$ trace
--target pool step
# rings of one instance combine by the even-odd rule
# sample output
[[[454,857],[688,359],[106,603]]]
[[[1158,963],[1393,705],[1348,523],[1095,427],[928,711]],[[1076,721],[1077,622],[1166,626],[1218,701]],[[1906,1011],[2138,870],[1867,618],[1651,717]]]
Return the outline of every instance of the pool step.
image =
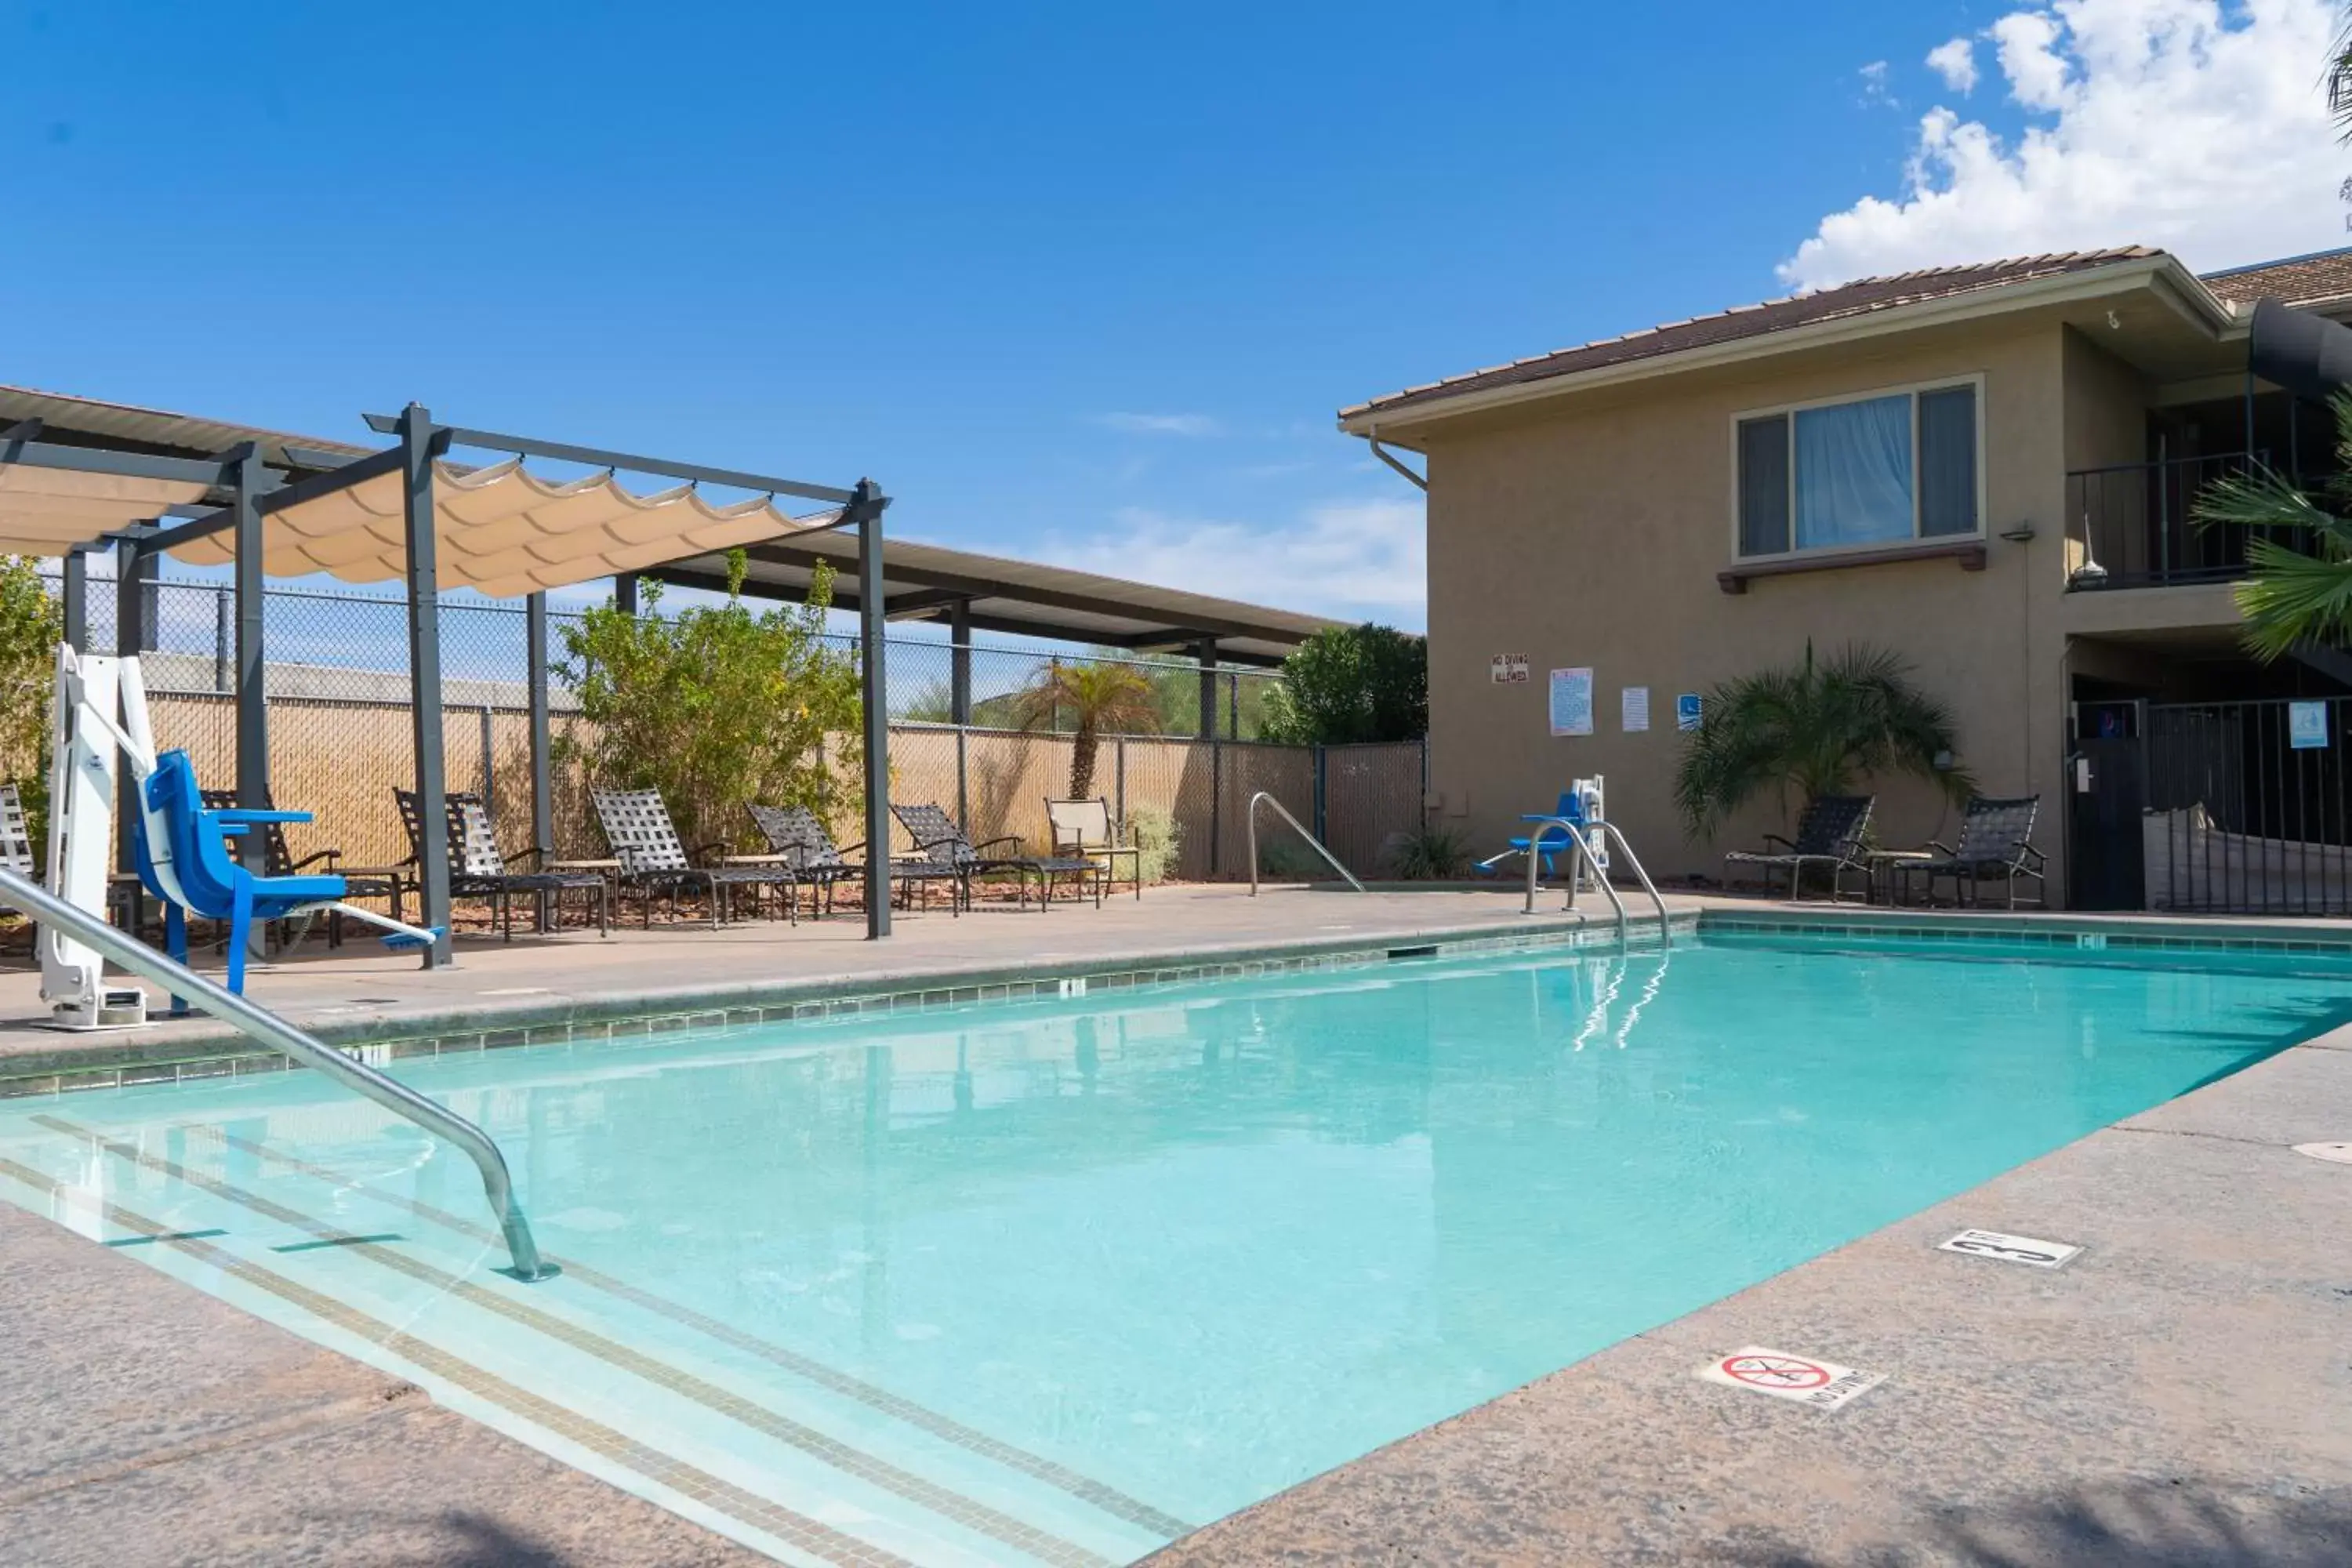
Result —
[[[493,1272],[504,1256],[472,1222],[216,1136],[187,1139],[169,1152],[110,1134],[102,1126],[42,1116],[55,1141],[0,1164],[22,1202],[26,1174],[50,1183],[50,1211],[214,1294],[425,1387],[439,1399],[536,1447],[788,1561],[956,1565],[1013,1562],[1088,1568],[1142,1555],[1183,1527],[1147,1505],[782,1347],[771,1346],[586,1266],[529,1287]]]

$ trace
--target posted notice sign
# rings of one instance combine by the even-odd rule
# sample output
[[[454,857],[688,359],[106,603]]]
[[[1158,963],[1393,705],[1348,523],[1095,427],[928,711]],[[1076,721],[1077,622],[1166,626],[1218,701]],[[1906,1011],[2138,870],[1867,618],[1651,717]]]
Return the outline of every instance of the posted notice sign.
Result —
[[[2323,701],[2290,701],[2288,708],[2291,749],[2325,749],[2329,743],[2326,703]]]
[[[1523,653],[1494,655],[1490,664],[1490,680],[1496,684],[1527,684],[1530,678],[1528,656]]]
[[[1548,708],[1549,732],[1552,736],[1589,736],[1594,733],[1593,696],[1594,670],[1589,667],[1550,670],[1549,674]]]
[[[1648,687],[1625,687],[1621,691],[1621,721],[1622,731],[1629,733],[1643,732],[1650,730],[1650,692]]]

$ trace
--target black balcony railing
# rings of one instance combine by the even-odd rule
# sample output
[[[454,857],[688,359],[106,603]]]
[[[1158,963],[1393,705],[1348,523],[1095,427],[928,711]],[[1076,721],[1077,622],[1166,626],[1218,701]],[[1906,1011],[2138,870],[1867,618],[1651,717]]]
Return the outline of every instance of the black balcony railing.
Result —
[[[2072,471],[2067,476],[2069,587],[2076,591],[2157,586],[2229,581],[2246,574],[2248,545],[2254,537],[2269,537],[2295,548],[2306,544],[2308,530],[2262,530],[2232,525],[2200,527],[2192,518],[2197,499],[2208,487],[2223,479],[2246,475],[2263,465],[2266,456],[2238,451]]]

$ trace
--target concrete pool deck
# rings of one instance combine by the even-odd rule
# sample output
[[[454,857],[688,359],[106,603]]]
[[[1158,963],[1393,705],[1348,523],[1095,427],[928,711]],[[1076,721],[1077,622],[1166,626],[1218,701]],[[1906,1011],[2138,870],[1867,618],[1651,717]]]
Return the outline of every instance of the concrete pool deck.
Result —
[[[2293,1152],[2294,1143],[2352,1139],[2352,1030],[2339,1030],[2015,1169],[1986,1184],[1180,1540],[1151,1561],[1176,1565],[1246,1563],[2262,1563],[2279,1568],[2352,1560],[2352,1168]],[[0,1333],[12,1353],[0,1390],[0,1563],[141,1565],[152,1562],[737,1563],[741,1550],[132,1262],[0,1205]],[[393,1023],[455,1009],[503,1009],[653,989],[771,984],[781,960],[815,984],[869,988],[888,979],[1129,963],[1223,939],[1226,952],[1375,947],[1435,932],[1471,939],[1528,928],[1514,899],[1497,893],[1349,895],[1159,890],[1119,921],[1076,910],[908,921],[898,943],[865,944],[851,921],[796,936],[765,929],[466,947],[462,969],[433,976],[380,956],[297,961],[256,977],[257,998],[334,1021],[340,998],[435,988]],[[1847,1364],[1887,1380],[1834,1412],[1697,1381],[1697,1367],[1749,1345]],[[2088,1248],[2059,1272],[1934,1250],[1967,1226],[2053,1238]],[[2352,936],[2343,926],[2204,921],[2194,933]],[[1919,919],[1798,906],[1801,923]],[[0,1016],[30,1002],[29,975],[0,975]],[[1677,906],[1752,913],[1781,906],[1681,899]],[[21,1029],[5,1048],[55,1048],[58,1037]]]

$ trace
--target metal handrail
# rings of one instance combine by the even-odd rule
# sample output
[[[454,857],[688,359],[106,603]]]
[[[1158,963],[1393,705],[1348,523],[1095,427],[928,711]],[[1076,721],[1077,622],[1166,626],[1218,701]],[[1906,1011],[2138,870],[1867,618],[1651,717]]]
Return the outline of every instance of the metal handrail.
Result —
[[[1622,832],[1604,827],[1604,830],[1612,832],[1617,847],[1631,864],[1643,889],[1651,899],[1657,911],[1662,946],[1671,948],[1670,917],[1663,900]]]
[[[1539,841],[1543,826],[1555,825],[1566,830],[1576,852],[1570,863],[1564,910],[1572,911],[1582,865],[1591,862],[1596,868],[1596,883],[1615,910],[1621,948],[1627,942],[1629,920],[1627,909],[1605,875],[1597,873],[1599,865],[1582,828],[1574,820],[1562,816],[1527,816],[1521,819],[1532,825],[1527,858],[1528,871],[1526,913],[1535,914],[1543,846]]]
[[[495,1142],[480,1127],[394,1079],[305,1033],[276,1015],[231,992],[15,872],[0,868],[0,901],[33,916],[43,925],[63,928],[118,965],[194,1002],[196,1006],[460,1147],[478,1167],[490,1207],[499,1220],[516,1279],[533,1282],[556,1275],[558,1268],[541,1259],[530,1226],[515,1197],[507,1163]]]
[[[1259,889],[1257,844],[1255,825],[1258,806],[1262,803],[1268,805],[1359,893],[1369,891],[1313,834],[1307,831],[1282,804],[1268,792],[1260,791],[1252,796],[1246,812],[1247,843],[1250,871],[1250,896],[1256,897]]]

